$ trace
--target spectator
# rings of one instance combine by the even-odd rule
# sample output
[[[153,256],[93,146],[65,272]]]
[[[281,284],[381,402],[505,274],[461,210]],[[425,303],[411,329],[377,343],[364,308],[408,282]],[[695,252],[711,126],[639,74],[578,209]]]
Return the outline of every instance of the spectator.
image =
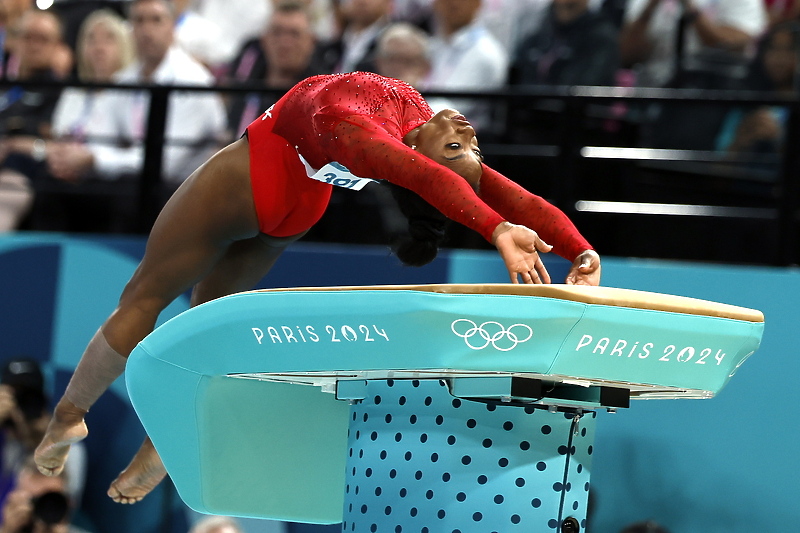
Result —
[[[9,77],[17,71],[18,59],[16,55],[16,47],[19,41],[20,26],[20,22],[24,14],[31,10],[33,4],[33,0],[26,0],[8,1],[4,0],[0,2],[0,77],[4,78]]]
[[[392,5],[391,0],[342,0],[340,7],[344,23],[344,27],[341,38],[329,46],[325,54],[327,63],[332,66],[333,72],[375,71],[374,54],[378,39],[389,23]]]
[[[638,86],[658,87],[682,85],[682,80],[675,80],[678,69],[694,71],[708,71],[717,66],[723,77],[733,75],[726,66],[743,62],[747,51],[761,32],[765,29],[766,17],[763,0],[631,0],[626,7],[625,19],[620,38],[621,54],[623,65],[637,67]],[[685,37],[682,41],[678,39],[681,20],[685,26]]]
[[[2,507],[2,524],[0,524],[0,533],[86,533],[70,524],[72,511],[75,507],[67,491],[67,482],[65,473],[54,477],[45,476],[38,471],[32,459],[28,459],[16,479],[15,488],[9,495]]]
[[[0,231],[14,229],[28,210],[33,200],[33,192],[25,175],[16,170],[9,170],[5,160],[20,137],[37,138],[49,136],[51,117],[60,91],[53,87],[31,88],[24,90],[18,86],[13,86],[0,93],[0,160],[4,161],[0,175]],[[59,21],[51,12],[29,11],[23,15],[19,23],[19,40],[15,47],[15,72],[9,74],[16,80],[30,82],[50,82],[56,79],[53,60],[60,46],[61,30]]]
[[[747,53],[767,23],[763,0],[633,0],[626,12],[621,38],[621,51],[624,64],[637,66],[637,86],[662,86],[703,90],[740,89],[747,71]],[[699,103],[678,101],[651,105],[641,114],[649,119],[641,126],[646,145],[664,149],[715,150],[716,138],[729,109],[720,106],[710,106]]]
[[[10,42],[4,43],[7,56],[4,62],[6,66],[4,73],[6,78],[13,79],[29,79],[32,74],[26,70],[31,69],[35,70],[50,69],[56,78],[63,78],[69,75],[72,67],[72,53],[70,47],[63,40],[63,25],[59,17],[52,12],[29,9],[22,11],[18,7],[11,12],[21,13],[19,17],[10,27],[6,36]]]
[[[105,83],[110,82],[114,74],[129,64],[132,58],[132,49],[129,33],[122,19],[113,12],[104,9],[96,11],[86,19],[81,29],[77,45],[77,71],[79,81]],[[58,99],[52,118],[51,133],[54,138],[80,140],[85,140],[85,132],[92,109],[96,100],[97,91],[90,89],[66,87]],[[15,136],[6,143],[6,151],[33,157],[36,151],[43,149],[40,142],[37,148],[37,136]],[[44,133],[43,128],[37,133]]]
[[[233,518],[218,516],[208,516],[197,522],[192,528],[189,533],[244,533],[237,523]]]
[[[86,134],[89,140],[87,144],[72,142],[55,143],[48,151],[48,160],[52,174],[59,179],[76,180],[90,176],[106,180],[135,175],[141,171],[144,153],[143,145],[145,122],[149,105],[149,96],[141,91],[105,91],[99,96],[88,124]],[[205,68],[174,44],[174,14],[172,3],[167,0],[133,0],[129,16],[133,32],[136,62],[114,77],[117,82],[131,84],[163,84],[211,85],[213,78]],[[224,108],[220,98],[215,94],[199,93],[174,93],[170,98],[165,134],[167,142],[162,165],[164,179],[172,187],[176,186],[192,172],[218,145],[225,129]],[[116,144],[109,144],[109,139],[115,140]]]
[[[613,85],[619,64],[617,32],[612,23],[599,14],[589,10],[589,0],[553,0],[549,13],[540,29],[523,40],[517,51],[512,67],[511,82],[518,84],[567,85]]]
[[[416,27],[406,23],[394,23],[385,30],[378,42],[375,59],[376,72],[382,75],[402,80],[417,88],[424,85],[430,72],[430,41],[427,34]]]
[[[7,144],[7,149],[10,153],[0,174],[19,173],[18,179],[31,179],[35,189],[48,189],[48,195],[39,196],[26,226],[35,229],[76,231],[91,230],[98,231],[110,224],[109,220],[116,216],[114,206],[106,197],[85,194],[81,185],[73,182],[61,183],[53,179],[47,168],[47,155],[53,144],[38,136],[15,136]],[[113,11],[102,9],[94,12],[86,18],[79,32],[77,43],[77,72],[79,80],[86,82],[109,83],[113,75],[131,62],[133,53],[130,33],[123,20]],[[102,91],[75,87],[66,87],[61,94],[52,117],[52,138],[61,141],[85,142],[90,117]]]
[[[16,80],[28,82],[48,82],[56,79],[53,60],[61,42],[61,29],[59,21],[51,12],[32,11],[25,14],[20,22],[20,37],[16,49],[18,64],[16,71],[11,77]],[[19,87],[12,87],[5,91],[0,100],[0,134],[6,135],[21,134],[45,134],[49,128],[50,119],[59,93],[52,88],[25,90]]]
[[[434,6],[436,32],[431,42],[432,69],[426,88],[431,90],[454,91],[479,91],[500,88],[507,82],[508,56],[499,43],[479,21],[478,14],[482,4],[482,0],[434,0]],[[453,107],[459,109],[477,129],[486,128],[490,120],[490,109],[478,102],[460,101],[455,102],[432,98],[429,102],[435,112],[447,107]]]
[[[800,27],[795,21],[777,25],[762,39],[745,84],[746,89],[774,93],[780,96],[793,99],[797,97],[797,63],[800,58]],[[754,109],[734,109],[727,116],[717,140],[717,149],[728,152],[734,158],[742,154],[777,154],[782,146],[784,129],[788,116],[788,111],[785,107],[775,106],[759,106]]]
[[[12,358],[4,364],[0,378],[0,507],[14,488],[18,476],[31,456],[34,449],[39,443],[50,420],[51,414],[47,407],[48,399],[44,390],[44,378],[38,362],[29,358]],[[70,482],[65,489],[69,494],[72,501],[78,503],[82,495],[85,476],[85,449],[82,444],[68,459],[65,469],[69,476]]]
[[[326,73],[317,55],[316,41],[309,12],[300,0],[280,0],[276,5],[260,39],[247,44],[231,69],[232,80],[241,83],[257,83],[266,88],[287,90],[303,79],[312,75]],[[229,124],[233,131],[233,136],[238,137],[250,123],[281,96],[261,93],[250,93],[245,95],[235,95],[231,98],[229,106]]]
[[[43,434],[47,422],[46,411],[47,400],[44,394],[44,381],[38,365],[35,361],[16,359],[10,361],[4,365],[0,387],[0,441],[2,453],[0,457],[0,505],[11,490],[18,473]]]
[[[110,83],[116,73],[128,67],[133,60],[133,45],[130,33],[123,19],[113,12],[105,9],[94,11],[84,22],[80,30],[77,45],[77,76],[80,81],[90,83]],[[53,118],[53,136],[59,139],[86,140],[85,134],[97,97],[103,90],[69,87],[63,91],[56,107]]]

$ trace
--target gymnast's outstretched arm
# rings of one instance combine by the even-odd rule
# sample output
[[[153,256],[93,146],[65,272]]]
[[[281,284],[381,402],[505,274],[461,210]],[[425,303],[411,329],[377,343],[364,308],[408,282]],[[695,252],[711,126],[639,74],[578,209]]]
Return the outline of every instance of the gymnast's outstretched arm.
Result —
[[[385,180],[413,191],[447,217],[476,231],[490,242],[495,229],[504,219],[481,200],[465,178],[431,158],[429,154],[423,154],[379,128],[366,117],[355,115],[343,120],[336,126],[333,137],[326,141],[327,151],[352,172],[359,176]]]
[[[531,193],[521,186],[484,164],[480,184],[479,195],[482,199],[510,222],[532,228],[548,243],[552,246],[552,251],[573,263],[566,279],[567,284],[598,285],[600,281],[601,268],[599,256],[587,240],[583,237],[570,219],[559,209],[542,198]]]
[[[339,123],[328,141],[328,152],[337,154],[337,160],[358,175],[384,179],[415,192],[449,218],[475,230],[498,249],[513,283],[517,283],[520,277],[524,283],[550,283],[550,278],[539,256],[539,252],[548,252],[551,248],[538,234],[539,226],[529,225],[534,220],[529,217],[523,222],[528,227],[515,226],[507,222],[508,217],[498,212],[476,192],[482,167],[472,150],[467,150],[457,167],[462,173],[475,175],[462,177],[449,167],[449,159],[436,151],[436,146],[426,142],[425,151],[416,151],[404,143],[421,137],[412,131],[403,141],[389,135],[376,124],[362,116],[351,116]],[[474,131],[466,121],[448,119],[444,113],[459,117],[454,110],[445,110],[433,118],[423,128],[438,121],[440,130],[433,135],[433,139],[441,138],[441,126],[450,127],[452,131],[442,136],[451,141],[459,141],[464,146],[473,146]],[[599,272],[599,256],[589,250],[573,267],[567,279],[568,283],[598,284],[599,276],[585,277],[589,270]],[[550,219],[561,224],[566,217],[552,205],[544,202],[550,208],[540,218],[540,222],[552,225]],[[524,199],[515,190],[495,195],[504,199],[498,205],[505,206]],[[565,242],[562,247],[568,249],[581,248],[570,260],[577,260],[577,255],[592,248],[584,241],[580,244]],[[563,240],[569,241],[581,236],[567,220],[574,232],[570,234],[563,233]],[[522,205],[517,208],[524,213],[526,206]],[[590,264],[584,264],[590,254]],[[480,189],[484,178],[480,176]]]

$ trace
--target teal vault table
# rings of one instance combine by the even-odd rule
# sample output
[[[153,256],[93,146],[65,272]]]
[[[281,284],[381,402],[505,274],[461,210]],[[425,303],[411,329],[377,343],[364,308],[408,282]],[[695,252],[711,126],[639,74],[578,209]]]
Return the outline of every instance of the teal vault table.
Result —
[[[758,311],[694,299],[614,288],[501,284],[352,287],[265,290],[236,294],[195,307],[165,323],[141,342],[129,358],[126,375],[131,400],[183,500],[195,510],[206,513],[318,523],[343,523],[343,531],[482,533],[517,531],[581,532],[585,527],[596,409],[628,408],[630,399],[710,398],[720,391],[744,361],[758,348],[763,331],[763,315]]]

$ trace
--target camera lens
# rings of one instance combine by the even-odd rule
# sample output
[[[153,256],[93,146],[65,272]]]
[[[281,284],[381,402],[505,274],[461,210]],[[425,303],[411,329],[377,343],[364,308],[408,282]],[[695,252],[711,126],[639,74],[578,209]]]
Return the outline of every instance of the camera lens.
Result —
[[[22,388],[15,391],[15,399],[19,408],[26,420],[30,421],[41,417],[45,409],[47,401],[45,396],[42,391],[30,388]]]
[[[63,493],[56,491],[52,491],[44,494],[33,500],[33,514],[35,518],[49,525],[61,523],[67,515],[69,506],[67,498]]]

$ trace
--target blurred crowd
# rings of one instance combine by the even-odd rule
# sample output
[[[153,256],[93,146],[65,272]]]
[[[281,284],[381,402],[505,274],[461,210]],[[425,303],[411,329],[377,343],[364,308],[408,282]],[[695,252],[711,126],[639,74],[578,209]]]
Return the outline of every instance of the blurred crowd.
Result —
[[[132,202],[110,202],[103,192],[113,191],[115,197],[134,198],[143,163],[149,96],[144,92],[59,86],[55,81],[134,85],[169,84],[248,88],[253,92],[182,92],[170,96],[162,168],[164,198],[216,149],[241,135],[245,127],[294,84],[309,75],[366,70],[401,79],[424,92],[477,92],[508,87],[583,85],[755,90],[793,98],[796,89],[800,0],[117,0],[99,1],[57,0],[49,6],[35,5],[32,0],[0,0],[0,73],[4,82],[0,87],[0,231],[21,228],[74,231],[128,231],[123,222]],[[744,104],[730,108],[671,103],[638,111],[653,118],[651,141],[658,147],[724,151],[728,153],[773,153],[780,150],[787,112],[779,106],[751,106]],[[485,99],[429,98],[434,111],[453,106],[468,116],[482,138],[534,143],[554,127],[553,102],[537,100],[509,111]]]

